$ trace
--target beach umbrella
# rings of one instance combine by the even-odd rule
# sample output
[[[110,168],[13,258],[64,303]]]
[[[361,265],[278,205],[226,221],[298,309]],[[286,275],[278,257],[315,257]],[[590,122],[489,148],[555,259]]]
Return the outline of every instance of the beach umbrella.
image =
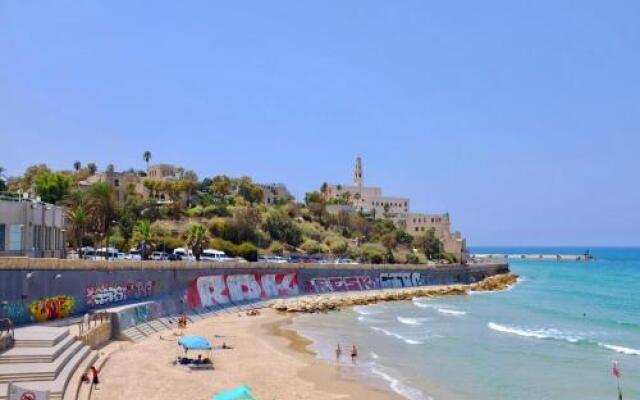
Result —
[[[208,340],[202,337],[198,336],[183,336],[178,340],[178,344],[186,350],[211,350],[212,346]]]
[[[247,385],[243,385],[217,394],[212,397],[212,400],[255,400],[255,397],[251,394],[251,390]]]

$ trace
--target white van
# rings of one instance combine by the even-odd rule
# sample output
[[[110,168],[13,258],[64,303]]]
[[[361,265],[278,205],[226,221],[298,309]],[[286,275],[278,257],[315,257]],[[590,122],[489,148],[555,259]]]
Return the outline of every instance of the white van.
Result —
[[[108,249],[103,247],[96,250],[96,256],[98,259],[102,259],[106,257],[108,252],[109,256],[107,257],[110,259],[117,259],[118,257],[119,250],[110,246]]]
[[[87,247],[83,247],[79,250],[81,250],[82,258],[92,260],[96,259],[96,252],[95,248],[89,246]]]
[[[195,260],[195,257],[194,257],[191,249],[180,248],[176,248],[175,250],[174,248],[173,254],[180,259],[186,261],[191,261]]]
[[[136,248],[131,248],[125,257],[125,259],[129,260],[133,260],[137,261],[142,260],[142,257],[140,253]]]
[[[203,261],[208,261],[223,262],[234,261],[234,259],[229,257],[222,251],[214,249],[205,249],[202,253],[200,259]]]

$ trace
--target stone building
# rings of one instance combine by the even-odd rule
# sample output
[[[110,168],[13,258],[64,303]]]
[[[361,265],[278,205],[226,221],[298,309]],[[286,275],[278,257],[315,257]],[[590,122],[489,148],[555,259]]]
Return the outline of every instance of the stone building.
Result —
[[[26,193],[21,197],[0,197],[0,256],[14,256],[60,258],[65,258],[65,240],[64,236],[65,212],[64,208],[52,204],[41,202],[39,198],[31,199]]]
[[[168,164],[159,164],[148,167],[146,175],[131,171],[118,172],[107,170],[88,177],[85,181],[79,183],[82,186],[88,186],[95,183],[102,182],[108,182],[114,189],[114,196],[117,201],[123,201],[128,193],[134,193],[141,196],[145,199],[149,198],[153,198],[162,204],[167,204],[172,202],[170,196],[161,190],[153,190],[148,187],[148,183],[153,181],[162,182],[173,182],[181,180],[185,178],[185,172],[184,168]],[[181,193],[178,198],[181,203],[186,204],[190,201],[190,193]]]
[[[335,207],[335,203],[350,206],[353,211],[360,211],[376,218],[390,218],[407,233],[413,236],[424,235],[429,229],[433,228],[437,237],[442,241],[445,251],[452,253],[460,260],[466,260],[468,256],[466,246],[466,241],[459,232],[451,232],[450,219],[449,214],[424,214],[411,212],[410,199],[404,197],[384,196],[381,187],[365,186],[362,160],[357,156],[353,171],[353,185],[328,184],[323,189],[323,193],[329,204],[327,208],[329,212],[348,210],[350,208]]]
[[[279,183],[267,183],[263,184],[256,184],[263,189],[263,203],[267,205],[275,204],[281,201],[287,200],[293,197],[288,190],[285,184]]]

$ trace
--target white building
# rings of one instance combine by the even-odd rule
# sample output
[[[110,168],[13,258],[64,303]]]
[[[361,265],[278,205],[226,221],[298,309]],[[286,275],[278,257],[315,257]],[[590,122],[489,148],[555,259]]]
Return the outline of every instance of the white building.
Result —
[[[27,197],[6,197],[0,197],[0,256],[15,256],[61,258],[65,256],[64,222],[65,214],[64,208]]]

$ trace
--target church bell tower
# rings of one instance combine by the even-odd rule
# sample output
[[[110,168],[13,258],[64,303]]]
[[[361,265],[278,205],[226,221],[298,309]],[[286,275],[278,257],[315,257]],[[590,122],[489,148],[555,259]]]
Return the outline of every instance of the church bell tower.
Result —
[[[362,161],[360,156],[357,156],[355,162],[354,170],[353,175],[353,182],[354,186],[361,187],[363,186],[363,176]]]

